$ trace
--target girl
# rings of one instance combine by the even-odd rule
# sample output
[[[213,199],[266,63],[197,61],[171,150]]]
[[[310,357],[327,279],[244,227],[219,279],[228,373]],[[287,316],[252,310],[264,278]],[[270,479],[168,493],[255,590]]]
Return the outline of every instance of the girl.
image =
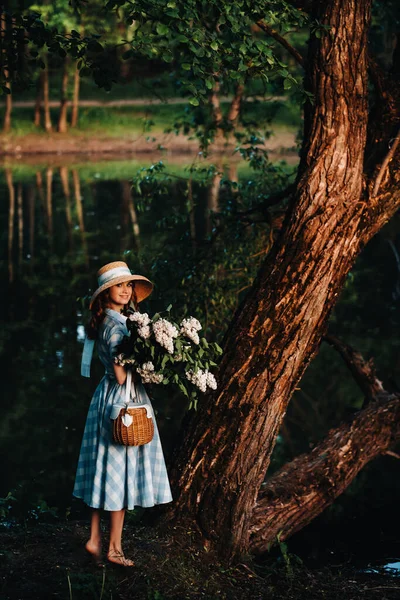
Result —
[[[142,446],[127,446],[115,444],[112,439],[112,427],[110,415],[113,404],[124,402],[127,373],[125,368],[115,364],[114,359],[117,347],[124,335],[128,335],[125,312],[131,302],[135,307],[152,292],[153,284],[145,277],[132,274],[125,262],[112,262],[98,270],[98,288],[93,295],[90,302],[92,317],[88,326],[82,361],[81,374],[90,377],[90,365],[95,339],[98,344],[98,354],[105,368],[105,375],[96,389],[89,409],[78,464],[73,494],[84,501],[92,510],[90,538],[86,544],[86,549],[100,565],[101,555],[100,508],[110,512],[110,536],[107,557],[110,562],[123,566],[134,566],[133,560],[125,558],[122,548],[122,532],[126,508],[132,509],[136,506],[147,507],[170,502],[172,498],[162,450],[156,424],[153,441]],[[150,404],[149,399],[142,384],[138,382],[135,386],[139,402]]]

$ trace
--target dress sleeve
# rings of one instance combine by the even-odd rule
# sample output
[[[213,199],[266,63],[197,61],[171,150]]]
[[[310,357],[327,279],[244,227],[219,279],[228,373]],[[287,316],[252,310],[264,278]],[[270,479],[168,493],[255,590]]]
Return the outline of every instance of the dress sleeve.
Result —
[[[109,328],[106,336],[106,340],[108,348],[109,355],[112,361],[118,352],[117,348],[126,334],[125,328],[121,325],[117,323]]]

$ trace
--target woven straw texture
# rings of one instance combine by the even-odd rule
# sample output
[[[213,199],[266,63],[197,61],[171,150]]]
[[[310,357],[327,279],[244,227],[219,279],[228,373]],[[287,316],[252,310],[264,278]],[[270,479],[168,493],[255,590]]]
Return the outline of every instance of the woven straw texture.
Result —
[[[148,443],[153,439],[154,433],[154,426],[152,418],[147,418],[147,413],[145,408],[122,408],[118,416],[113,422],[113,436],[114,442],[128,446],[140,446]],[[127,412],[133,419],[132,423],[127,427],[122,423],[122,418]]]

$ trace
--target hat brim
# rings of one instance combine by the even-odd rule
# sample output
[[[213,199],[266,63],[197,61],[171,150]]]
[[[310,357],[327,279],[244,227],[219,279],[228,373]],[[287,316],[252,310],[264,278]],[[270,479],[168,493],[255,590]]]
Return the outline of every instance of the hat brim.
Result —
[[[131,276],[123,275],[115,278],[111,281],[102,285],[95,291],[90,300],[89,309],[91,309],[94,302],[98,296],[100,294],[107,289],[117,284],[132,281],[136,282],[134,287],[138,303],[139,303],[149,296],[153,290],[153,283],[144,276],[132,274]]]

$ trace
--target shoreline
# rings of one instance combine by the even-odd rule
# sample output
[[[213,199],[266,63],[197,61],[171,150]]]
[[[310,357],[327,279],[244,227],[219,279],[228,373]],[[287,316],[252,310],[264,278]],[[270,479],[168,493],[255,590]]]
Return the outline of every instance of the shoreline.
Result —
[[[14,159],[18,162],[34,158],[42,161],[53,157],[69,159],[73,156],[108,159],[117,156],[133,159],[158,154],[162,157],[195,156],[200,152],[197,139],[191,139],[181,134],[176,135],[171,133],[156,132],[152,135],[126,133],[122,137],[102,135],[98,132],[80,131],[82,132],[61,134],[31,133],[24,135],[12,134],[0,134],[0,161],[7,159]],[[285,159],[290,165],[298,162],[295,134],[290,131],[279,131],[267,140],[264,147],[275,161]],[[241,158],[236,149],[238,145],[224,142],[211,146],[207,156],[226,156],[236,160]]]

